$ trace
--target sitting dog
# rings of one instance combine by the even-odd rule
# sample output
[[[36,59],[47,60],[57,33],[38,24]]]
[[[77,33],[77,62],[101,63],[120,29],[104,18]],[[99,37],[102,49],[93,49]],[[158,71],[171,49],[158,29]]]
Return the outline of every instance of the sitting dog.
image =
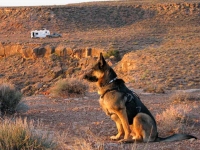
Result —
[[[193,138],[198,139],[192,135],[184,134],[175,134],[165,138],[158,137],[157,127],[156,122],[153,116],[147,108],[141,101],[136,93],[128,89],[122,79],[118,79],[116,74],[114,70],[107,64],[101,52],[100,57],[97,63],[85,74],[83,78],[91,82],[96,82],[98,87],[98,94],[100,94],[100,98],[99,103],[103,110],[115,123],[118,131],[117,135],[109,137],[113,140],[118,140],[121,142],[132,142],[136,141],[145,142],[173,141],[177,141],[187,139]],[[120,139],[122,135],[124,135],[123,139]]]

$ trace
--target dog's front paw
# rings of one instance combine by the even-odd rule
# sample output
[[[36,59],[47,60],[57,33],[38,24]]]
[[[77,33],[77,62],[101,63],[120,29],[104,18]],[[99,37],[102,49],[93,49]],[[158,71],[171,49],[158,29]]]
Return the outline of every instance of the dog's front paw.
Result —
[[[120,138],[123,134],[123,132],[119,132],[117,135],[113,136],[110,137],[111,140],[119,140]]]
[[[113,140],[119,140],[121,135],[116,134],[118,135],[114,136],[111,136],[110,139]]]

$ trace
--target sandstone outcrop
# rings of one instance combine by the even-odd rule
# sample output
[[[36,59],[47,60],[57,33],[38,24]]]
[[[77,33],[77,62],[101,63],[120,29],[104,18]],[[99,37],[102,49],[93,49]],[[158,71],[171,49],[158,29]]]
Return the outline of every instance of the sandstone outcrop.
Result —
[[[101,52],[105,51],[103,49],[93,48],[85,48],[73,49],[64,45],[60,45],[54,46],[50,44],[30,44],[10,43],[0,43],[0,57],[9,57],[9,56],[17,54],[21,54],[23,58],[30,59],[35,59],[41,57],[50,57],[50,55],[54,53],[59,56],[65,58],[70,56],[78,59],[89,57],[98,57],[100,52]]]

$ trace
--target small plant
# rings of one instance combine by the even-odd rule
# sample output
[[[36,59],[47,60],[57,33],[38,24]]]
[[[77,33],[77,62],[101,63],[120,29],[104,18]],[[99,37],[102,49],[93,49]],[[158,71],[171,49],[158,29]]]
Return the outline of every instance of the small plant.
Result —
[[[171,96],[170,99],[173,103],[179,103],[183,102],[190,101],[200,100],[200,97],[199,96],[192,93],[182,92],[177,92]]]
[[[61,146],[62,141],[61,138],[64,134],[62,135],[61,136],[53,132],[44,131],[42,128],[42,124],[39,122],[36,123],[33,121],[28,122],[26,118],[24,119],[18,118],[14,119],[10,119],[4,118],[6,119],[0,121],[0,127],[1,125],[0,132],[0,149],[3,150],[31,150],[35,149],[39,150],[50,149],[56,149]]]
[[[173,106],[171,105],[170,107],[161,113],[156,115],[156,118],[158,125],[160,131],[167,132],[177,133],[178,132],[182,129],[184,128],[186,122],[189,117],[189,113],[192,109],[187,105],[183,105]]]
[[[84,130],[79,130],[79,133],[83,134],[81,135],[85,134],[83,135],[85,136],[80,136],[74,139],[74,143],[76,144],[76,148],[73,149],[76,150],[105,150],[106,148],[104,144],[105,144],[103,140],[97,135],[92,132],[93,131],[86,129],[82,129]]]
[[[152,86],[149,86],[143,89],[144,92],[152,93],[156,93],[160,94],[165,93],[165,91],[163,87],[159,86],[155,86],[151,85]]]
[[[189,94],[185,92],[176,92],[176,93],[172,95],[169,99],[174,103],[186,102],[188,99]]]
[[[2,115],[7,114],[11,114],[15,113],[15,110],[22,97],[22,96],[21,92],[17,91],[14,86],[10,84],[5,83],[0,85],[0,108]]]
[[[81,95],[85,95],[85,93],[86,93],[88,89],[88,85],[84,82],[81,80],[73,78],[69,78],[65,79],[62,79],[57,82],[50,90],[51,93],[55,96],[68,96]]]
[[[121,59],[120,56],[119,52],[120,51],[111,49],[107,51],[104,55],[104,56],[106,59],[111,57],[112,56],[113,56],[117,59],[115,60],[120,60]]]

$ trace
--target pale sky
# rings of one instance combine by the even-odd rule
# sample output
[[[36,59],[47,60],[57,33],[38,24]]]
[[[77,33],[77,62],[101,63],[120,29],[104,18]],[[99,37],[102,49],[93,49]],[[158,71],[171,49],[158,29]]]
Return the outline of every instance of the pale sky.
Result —
[[[0,0],[0,7],[5,6],[31,6],[46,5],[64,5],[72,3],[79,3],[83,2],[96,1],[106,1],[104,0]]]

